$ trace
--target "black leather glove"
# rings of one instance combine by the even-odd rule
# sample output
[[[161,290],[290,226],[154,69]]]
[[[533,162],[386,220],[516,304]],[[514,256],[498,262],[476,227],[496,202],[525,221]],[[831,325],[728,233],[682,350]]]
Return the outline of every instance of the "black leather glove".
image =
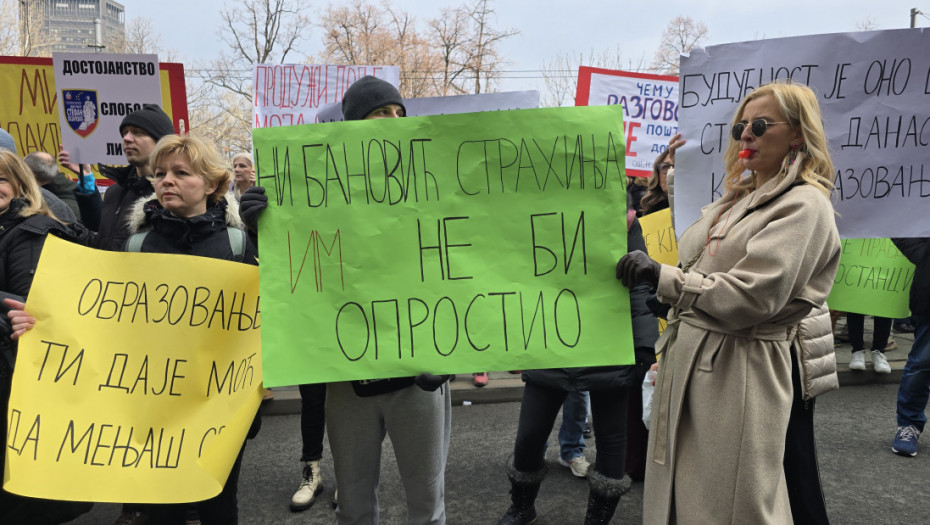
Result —
[[[265,193],[265,187],[253,186],[245,191],[240,198],[239,216],[251,231],[257,231],[257,224],[259,215],[268,205],[268,199]]]
[[[628,289],[642,283],[648,283],[652,288],[656,288],[659,280],[659,276],[661,269],[661,265],[652,259],[645,253],[639,250],[627,254],[621,258],[617,265],[616,272],[616,278],[620,280]]]
[[[446,382],[450,376],[448,375],[435,375],[424,372],[417,376],[414,383],[423,390],[432,392],[439,388],[442,384]]]

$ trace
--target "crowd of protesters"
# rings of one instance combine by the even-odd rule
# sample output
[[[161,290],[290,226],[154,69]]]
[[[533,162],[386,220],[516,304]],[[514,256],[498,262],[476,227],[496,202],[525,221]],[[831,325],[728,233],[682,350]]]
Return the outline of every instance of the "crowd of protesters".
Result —
[[[725,196],[702,210],[701,218],[679,235],[680,265],[661,264],[648,257],[638,217],[672,206],[676,151],[686,140],[675,135],[645,184],[630,184],[629,213],[618,212],[617,228],[626,228],[629,251],[616,266],[616,277],[629,291],[636,365],[523,371],[525,384],[512,460],[506,467],[511,499],[498,524],[529,525],[538,520],[534,503],[546,473],[545,447],[557,416],[569,396],[588,394],[598,457],[591,466],[562,458],[573,473],[590,481],[585,524],[609,524],[633,479],[645,481],[645,523],[827,523],[814,446],[813,412],[815,396],[838,386],[831,319],[826,303],[839,262],[840,246],[830,194],[834,172],[816,96],[804,85],[789,82],[762,85],[742,100],[731,121],[731,135],[722,160],[726,170]],[[10,136],[0,131],[0,287],[4,306],[0,381],[4,431],[18,338],[37,323],[23,307],[47,235],[105,250],[197,255],[257,265],[257,219],[268,205],[264,189],[256,186],[249,153],[223,161],[212,144],[194,137],[177,135],[168,115],[152,104],[124,117],[120,127],[127,167],[98,166],[98,171],[114,183],[101,195],[90,166],[73,163],[65,150],[56,159],[71,176],[62,175],[51,154],[39,152],[21,158]],[[290,504],[293,511],[309,509],[323,489],[321,471],[324,431],[327,427],[337,489],[334,520],[345,525],[379,523],[378,488],[383,440],[389,435],[406,497],[408,524],[446,524],[445,475],[451,432],[449,377],[424,371],[417,376],[301,386],[301,482]],[[916,267],[910,301],[915,337],[898,394],[898,428],[891,448],[900,455],[915,456],[930,390],[930,238],[893,240]],[[244,442],[221,494],[193,505],[123,505],[122,523],[184,523],[193,515],[203,523],[238,523],[237,487]],[[390,83],[364,76],[345,92],[342,110],[347,121],[405,117],[404,99]],[[91,504],[37,500],[0,491],[0,523],[62,523],[88,510]],[[658,370],[649,434],[639,422],[639,391],[646,370]],[[875,372],[886,372],[889,323],[876,319],[871,355]],[[854,369],[865,369],[861,316],[848,317]],[[248,436],[258,433],[261,418],[257,415]],[[669,323],[659,338],[658,317]],[[585,417],[573,416],[580,429]]]

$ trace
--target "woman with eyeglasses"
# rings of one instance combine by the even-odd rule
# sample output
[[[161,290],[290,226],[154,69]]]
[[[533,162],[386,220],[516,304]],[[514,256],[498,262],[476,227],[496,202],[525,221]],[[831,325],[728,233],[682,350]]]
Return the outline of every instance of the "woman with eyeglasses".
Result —
[[[817,98],[808,87],[793,83],[774,83],[759,87],[742,100],[732,121],[732,137],[724,153],[726,195],[702,210],[702,216],[679,237],[680,267],[656,263],[643,253],[629,253],[618,262],[617,276],[627,287],[646,282],[655,287],[659,300],[671,306],[668,327],[655,349],[662,354],[653,402],[644,494],[644,523],[792,523],[794,518],[786,482],[785,453],[796,390],[808,397],[835,386],[835,373],[820,379],[808,365],[815,354],[822,358],[821,368],[829,368],[832,349],[826,300],[839,264],[840,242],[829,197],[835,172],[829,155]],[[684,166],[677,176],[688,176]]]
[[[673,172],[675,164],[675,151],[686,142],[681,139],[681,134],[676,134],[671,140],[667,149],[657,157],[653,165],[652,174],[649,178],[645,194],[642,198],[637,209],[637,216],[644,216],[663,209],[669,208],[669,192],[667,182],[667,178],[670,172]]]

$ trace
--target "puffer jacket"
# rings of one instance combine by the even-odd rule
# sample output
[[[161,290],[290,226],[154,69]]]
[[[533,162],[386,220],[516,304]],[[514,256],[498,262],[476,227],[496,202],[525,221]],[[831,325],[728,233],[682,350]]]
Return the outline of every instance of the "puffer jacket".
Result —
[[[522,379],[526,382],[569,391],[581,391],[633,387],[642,382],[642,373],[639,367],[633,365],[588,367],[530,370],[522,372]],[[646,305],[646,300],[651,294],[648,284],[642,284],[633,288],[629,292],[634,349],[637,363],[647,364],[655,361],[654,354],[655,343],[658,338],[658,322]],[[628,231],[627,247],[629,252],[637,250],[645,252],[647,250],[638,220],[634,219]]]
[[[813,309],[799,324],[793,346],[798,358],[803,399],[807,400],[829,391],[839,388],[831,318],[828,307],[825,302],[821,307]]]
[[[238,214],[238,204],[228,192],[225,199],[209,206],[205,214],[189,218],[178,218],[168,212],[153,198],[143,198],[135,201],[128,213],[127,233],[132,234],[148,231],[153,233],[146,236],[141,247],[140,252],[182,254],[237,261],[231,246],[227,226],[245,230],[245,226]],[[257,250],[251,242],[246,242],[244,256],[240,262],[257,265]],[[125,249],[126,240],[121,248]]]

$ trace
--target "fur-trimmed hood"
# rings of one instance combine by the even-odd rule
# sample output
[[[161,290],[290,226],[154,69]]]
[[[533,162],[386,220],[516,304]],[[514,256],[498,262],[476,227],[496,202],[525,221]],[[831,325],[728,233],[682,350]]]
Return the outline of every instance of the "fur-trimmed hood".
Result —
[[[139,232],[152,230],[153,226],[150,222],[144,208],[147,203],[151,201],[156,200],[154,196],[146,196],[138,199],[134,202],[130,211],[127,216],[127,224],[131,235]],[[225,215],[226,225],[240,229],[245,230],[246,226],[239,217],[239,204],[231,191],[227,191],[224,197],[226,208]]]

